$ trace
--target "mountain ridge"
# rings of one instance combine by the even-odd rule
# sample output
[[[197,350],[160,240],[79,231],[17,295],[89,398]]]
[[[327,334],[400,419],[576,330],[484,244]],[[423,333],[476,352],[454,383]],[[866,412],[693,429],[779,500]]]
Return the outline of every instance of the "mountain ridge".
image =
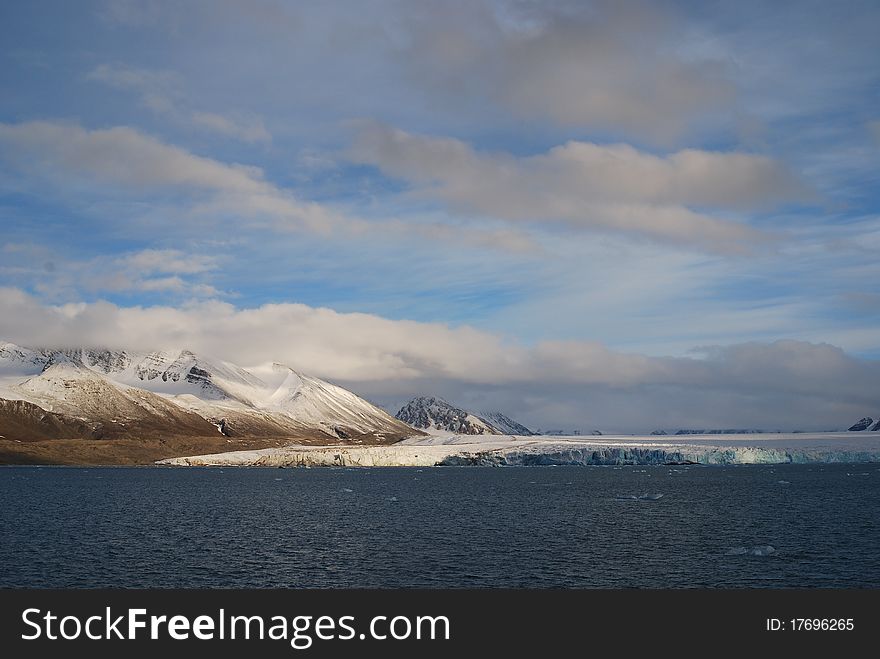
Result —
[[[94,348],[34,349],[0,341],[0,441],[20,443],[64,439],[113,440],[152,440],[167,444],[180,437],[207,437],[211,442],[247,440],[298,441],[317,443],[388,444],[420,433],[354,393],[320,379],[276,363],[263,378],[233,363],[201,356],[189,350],[133,351]],[[18,448],[5,447],[7,453]]]

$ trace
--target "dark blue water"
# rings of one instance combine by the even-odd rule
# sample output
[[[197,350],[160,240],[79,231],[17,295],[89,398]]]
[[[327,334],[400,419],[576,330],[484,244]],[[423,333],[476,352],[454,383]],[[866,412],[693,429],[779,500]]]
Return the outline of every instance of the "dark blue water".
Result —
[[[318,469],[0,468],[0,587],[838,587],[880,587],[880,470],[877,465],[789,465],[721,467],[604,467]],[[663,493],[658,501],[615,500],[616,495]],[[742,553],[752,547],[771,545],[776,551],[763,557]]]

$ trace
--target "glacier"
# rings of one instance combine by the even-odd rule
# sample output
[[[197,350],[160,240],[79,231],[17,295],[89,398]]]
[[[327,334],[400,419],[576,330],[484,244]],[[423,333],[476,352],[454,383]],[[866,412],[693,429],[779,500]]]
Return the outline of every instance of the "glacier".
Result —
[[[157,464],[184,466],[262,466],[285,467],[308,466],[362,467],[377,466],[537,466],[566,465],[658,465],[681,464],[717,465],[805,463],[865,463],[880,462],[880,433],[814,433],[750,435],[745,439],[718,435],[690,436],[672,441],[654,436],[553,437],[549,438],[481,436],[448,434],[409,438],[395,444],[382,446],[314,446],[292,445],[283,447],[166,459]]]

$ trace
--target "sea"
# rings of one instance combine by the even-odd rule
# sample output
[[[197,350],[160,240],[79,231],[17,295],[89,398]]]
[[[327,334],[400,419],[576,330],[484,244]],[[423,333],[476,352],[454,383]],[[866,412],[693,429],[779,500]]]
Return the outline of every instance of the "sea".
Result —
[[[880,588],[880,464],[787,464],[779,465],[696,466],[349,468],[158,468],[0,467],[0,587],[318,588]]]

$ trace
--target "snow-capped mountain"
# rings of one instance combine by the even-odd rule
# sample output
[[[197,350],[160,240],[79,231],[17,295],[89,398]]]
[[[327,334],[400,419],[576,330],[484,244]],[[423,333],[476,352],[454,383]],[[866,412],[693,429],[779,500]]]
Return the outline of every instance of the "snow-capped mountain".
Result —
[[[0,387],[4,381],[30,375],[35,375],[40,373],[46,365],[49,356],[42,352],[24,348],[8,342],[0,342]]]
[[[880,417],[876,421],[871,417],[864,417],[847,429],[850,431],[864,431],[868,430],[873,431],[880,431]]]
[[[21,402],[3,406],[0,418],[0,437],[11,438],[7,430],[23,423],[31,428],[33,418],[48,414],[45,437],[112,437],[153,434],[197,436],[220,433],[233,437],[324,438],[329,443],[345,440],[387,443],[413,434],[413,430],[377,407],[346,390],[276,363],[265,380],[232,363],[199,356],[189,350],[145,352],[90,349],[58,350],[32,349],[0,342],[0,400]],[[39,424],[28,431],[29,436],[39,434]],[[16,414],[23,417],[13,423]]]
[[[486,415],[479,415],[456,407],[442,399],[431,397],[418,397],[411,400],[396,413],[396,418],[418,429],[443,431],[471,435],[497,435],[501,434],[532,435],[533,433],[524,426],[497,412]]]

